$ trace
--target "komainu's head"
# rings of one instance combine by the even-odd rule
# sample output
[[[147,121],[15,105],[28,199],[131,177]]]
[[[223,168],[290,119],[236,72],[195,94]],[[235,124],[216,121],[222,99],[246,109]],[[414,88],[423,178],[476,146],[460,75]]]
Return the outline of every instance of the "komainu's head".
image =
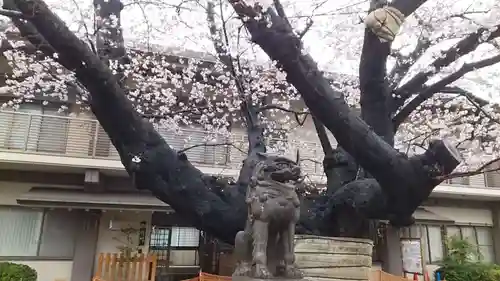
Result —
[[[270,155],[263,153],[259,153],[260,162],[256,166],[254,172],[254,176],[259,180],[272,180],[283,183],[294,183],[298,182],[302,180],[301,170],[299,165],[294,161],[282,156],[278,156]]]

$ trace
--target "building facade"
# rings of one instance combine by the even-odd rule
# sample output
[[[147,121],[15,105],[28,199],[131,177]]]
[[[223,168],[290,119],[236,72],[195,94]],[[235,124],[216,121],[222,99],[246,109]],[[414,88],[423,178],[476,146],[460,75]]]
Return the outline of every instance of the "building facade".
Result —
[[[0,224],[7,227],[0,228],[0,260],[26,263],[37,270],[40,281],[64,280],[69,281],[89,280],[93,274],[99,253],[118,253],[126,246],[138,253],[156,253],[159,258],[157,274],[159,280],[180,280],[194,275],[202,267],[225,274],[231,271],[230,251],[222,251],[218,258],[207,258],[213,251],[213,240],[189,225],[164,203],[148,194],[135,190],[128,179],[116,152],[103,130],[90,114],[74,110],[70,116],[39,104],[26,104],[17,111],[0,111]],[[415,212],[416,225],[406,229],[396,230],[386,227],[375,248],[374,266],[393,272],[402,271],[400,246],[400,238],[419,238],[422,242],[423,259],[429,272],[435,269],[446,254],[446,237],[458,235],[474,243],[486,262],[500,262],[500,207],[500,174],[494,173],[453,180],[436,187],[429,200]],[[235,177],[245,155],[239,149],[231,146],[211,146],[192,149],[187,152],[189,159],[205,173]],[[293,155],[294,149],[301,149],[301,157],[319,161],[303,161],[304,170],[315,182],[322,182],[323,178],[321,165],[322,153],[311,124],[306,123],[303,128],[291,134],[288,140],[296,145],[286,151]],[[207,133],[196,129],[185,130],[178,134],[160,128],[160,133],[177,149],[203,142]],[[244,148],[244,135],[235,129],[229,141]]]

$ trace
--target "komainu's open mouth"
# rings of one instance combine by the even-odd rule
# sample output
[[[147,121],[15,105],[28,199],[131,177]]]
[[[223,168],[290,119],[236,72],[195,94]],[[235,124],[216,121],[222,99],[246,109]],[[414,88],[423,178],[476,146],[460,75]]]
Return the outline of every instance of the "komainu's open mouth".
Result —
[[[276,162],[274,166],[270,172],[270,178],[275,181],[277,181],[283,183],[292,182],[296,182],[300,180],[301,176],[301,172],[300,167],[299,167],[294,163],[290,161],[279,161],[281,162]]]
[[[261,180],[271,180],[282,183],[296,183],[301,182],[303,178],[301,172],[300,166],[292,160],[285,157],[279,156],[272,156],[261,154],[264,159],[257,165],[255,173],[257,177]]]

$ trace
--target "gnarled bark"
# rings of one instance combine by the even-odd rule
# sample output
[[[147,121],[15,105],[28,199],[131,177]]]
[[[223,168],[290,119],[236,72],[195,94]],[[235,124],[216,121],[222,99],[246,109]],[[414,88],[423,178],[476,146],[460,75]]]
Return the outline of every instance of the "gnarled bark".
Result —
[[[89,91],[91,98],[91,109],[111,139],[128,173],[132,175],[138,188],[148,189],[161,200],[169,204],[197,227],[231,243],[237,231],[243,228],[246,217],[244,198],[240,188],[233,188],[203,174],[191,164],[185,156],[172,149],[154,129],[151,124],[143,120],[135,111],[119,82],[104,63],[53,14],[41,0],[4,0],[5,8],[20,11],[29,22],[20,21],[16,23],[21,31],[28,26],[33,27],[41,39],[52,48],[41,50],[52,57],[56,51],[58,61],[68,69],[74,71],[77,78]],[[455,150],[441,141],[434,142],[425,154],[410,158],[400,154],[349,109],[341,94],[332,89],[310,56],[302,54],[300,41],[284,18],[277,16],[271,8],[260,21],[253,18],[257,13],[240,1],[230,1],[242,17],[253,38],[271,58],[277,60],[288,74],[288,80],[298,89],[314,116],[332,132],[344,150],[356,160],[375,179],[365,179],[342,185],[347,191],[339,194],[358,199],[362,207],[357,209],[366,216],[367,210],[381,210],[370,214],[375,218],[388,218],[403,225],[419,204],[427,198],[432,190],[440,182],[435,177],[450,173],[458,164],[460,158]],[[346,198],[335,196],[338,191],[330,197],[326,206],[313,208],[302,217],[298,227],[298,231],[309,232],[329,228],[328,216],[323,215],[332,206],[339,209],[349,205]],[[385,102],[374,106],[367,116],[386,114],[376,110],[385,110]],[[380,134],[385,134],[385,120],[373,125]],[[389,205],[376,204],[380,193]],[[379,60],[372,71],[377,71],[381,68]],[[369,83],[380,83],[380,76]],[[385,95],[385,92],[377,92],[370,95]],[[368,96],[367,101],[379,101]],[[369,202],[362,202],[367,198],[371,198]],[[365,111],[371,107],[365,104]]]
[[[387,215],[394,221],[403,220],[412,214],[419,204],[427,198],[431,191],[439,182],[434,179],[439,174],[451,172],[460,162],[460,156],[454,148],[441,141],[436,142],[436,147],[440,147],[438,154],[430,152],[419,156],[408,158],[394,149],[374,132],[359,118],[351,111],[340,93],[332,89],[312,58],[307,54],[303,54],[300,40],[296,36],[290,26],[270,8],[266,10],[264,16],[257,18],[258,12],[240,1],[230,1],[235,10],[241,18],[252,36],[252,40],[256,43],[274,60],[286,71],[288,80],[300,93],[306,104],[314,115],[331,131],[341,146],[366,170],[376,179],[391,203],[387,208]],[[448,161],[444,159],[454,159],[454,161]]]
[[[4,0],[4,8],[21,11],[28,21],[15,21],[16,26],[23,32],[23,36],[33,43],[41,43],[49,48],[39,48],[48,56],[54,57],[61,65],[74,72],[79,81],[90,93],[90,108],[112,141],[126,170],[132,177],[137,188],[150,190],[157,198],[171,205],[173,209],[197,227],[228,243],[233,243],[237,231],[243,229],[247,214],[244,193],[240,190],[247,185],[242,181],[239,188],[219,181],[213,177],[205,174],[191,164],[184,153],[179,153],[170,147],[155,130],[152,124],[144,120],[134,109],[132,104],[126,96],[125,89],[120,86],[119,77],[114,75],[102,60],[84,43],[75,36],[56,15],[52,13],[42,0]],[[302,216],[297,226],[297,233],[317,233],[323,222],[313,213]],[[253,144],[261,146],[260,129],[257,125],[250,130],[258,130]],[[250,151],[258,151],[251,145]],[[242,178],[248,178],[247,174],[243,173]]]
[[[57,16],[51,12],[44,2],[35,0],[9,2],[22,12],[39,34],[55,51],[58,62],[68,69],[73,71],[78,79],[86,88],[91,96],[90,107],[116,148],[123,164],[128,173],[133,176],[137,187],[150,190],[156,197],[169,204],[197,227],[207,231],[225,241],[232,242],[237,231],[243,228],[246,217],[246,211],[244,203],[244,196],[233,189],[222,187],[210,177],[208,177],[190,163],[183,154],[179,154],[167,144],[150,123],[144,120],[134,109],[118,82],[104,62],[73,34]],[[225,197],[220,197],[216,191],[223,189]],[[25,29],[21,21],[18,26],[20,30]],[[4,2],[4,7],[11,10],[12,6],[5,6],[9,0]],[[53,52],[45,55],[54,56]]]
[[[392,42],[382,41],[370,28],[365,28],[365,32],[359,69],[360,91],[361,117],[372,130],[388,144],[394,146],[394,133],[392,119],[392,98],[388,83],[386,66]],[[328,204],[331,211],[330,217],[334,218],[339,226],[339,235],[355,237],[367,236],[370,229],[370,223],[366,219],[387,219],[391,217],[387,204],[391,204],[388,193],[368,174],[360,172],[356,180],[343,185],[330,199]],[[414,12],[425,1],[396,0],[389,5],[401,11],[405,17]],[[387,5],[386,1],[375,1],[371,2],[371,11]],[[411,223],[411,218],[399,218],[399,222]]]

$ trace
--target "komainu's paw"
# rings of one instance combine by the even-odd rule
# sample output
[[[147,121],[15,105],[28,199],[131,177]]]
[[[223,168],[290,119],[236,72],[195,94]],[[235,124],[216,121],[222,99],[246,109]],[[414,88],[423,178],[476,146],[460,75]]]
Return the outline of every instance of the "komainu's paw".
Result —
[[[285,271],[284,273],[285,277],[292,279],[299,279],[303,278],[303,274],[301,270],[295,265],[288,265],[285,267]]]
[[[256,264],[254,269],[254,273],[253,277],[255,278],[266,279],[273,277],[267,266],[258,264]]]
[[[235,271],[233,272],[233,276],[250,276],[251,272],[251,265],[247,262],[240,262],[236,267]]]

